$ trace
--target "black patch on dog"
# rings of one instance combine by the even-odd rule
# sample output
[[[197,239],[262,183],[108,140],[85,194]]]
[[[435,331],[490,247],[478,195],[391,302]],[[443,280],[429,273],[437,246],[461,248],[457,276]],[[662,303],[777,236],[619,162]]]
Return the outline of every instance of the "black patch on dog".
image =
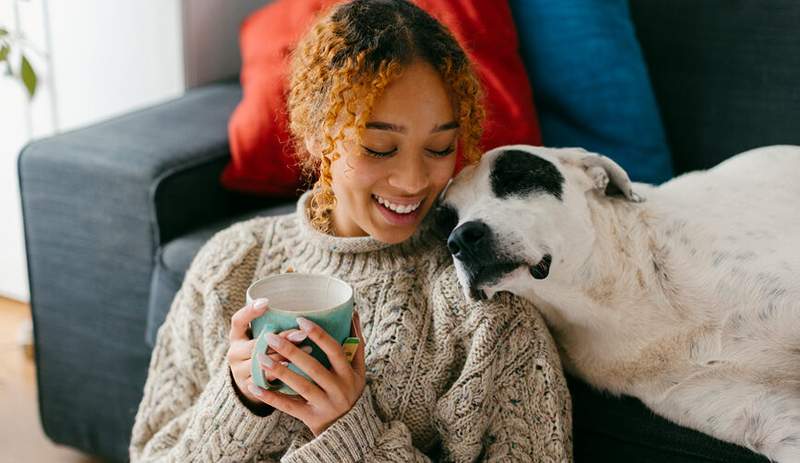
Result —
[[[552,163],[533,154],[519,150],[507,150],[500,154],[496,159],[490,176],[492,189],[495,195],[501,199],[513,195],[525,195],[537,192],[550,194],[562,201],[564,177]]]
[[[434,210],[433,223],[433,229],[438,238],[442,240],[447,240],[450,234],[458,223],[458,212],[451,206],[443,203],[439,203]]]

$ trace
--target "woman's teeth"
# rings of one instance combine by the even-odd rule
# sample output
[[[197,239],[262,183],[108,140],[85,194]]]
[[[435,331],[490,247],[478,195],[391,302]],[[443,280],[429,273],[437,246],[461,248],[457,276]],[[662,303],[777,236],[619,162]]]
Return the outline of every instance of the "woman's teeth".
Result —
[[[421,200],[415,204],[405,205],[400,205],[392,203],[385,199],[376,195],[372,195],[380,204],[393,211],[400,214],[408,214],[416,210],[420,206],[423,201]]]

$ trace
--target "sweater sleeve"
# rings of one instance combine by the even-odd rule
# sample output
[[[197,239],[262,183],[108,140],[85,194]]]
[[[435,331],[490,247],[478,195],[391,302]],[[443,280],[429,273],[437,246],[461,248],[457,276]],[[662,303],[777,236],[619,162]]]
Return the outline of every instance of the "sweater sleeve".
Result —
[[[280,463],[334,463],[375,462],[398,463],[427,462],[431,461],[426,455],[413,446],[409,429],[400,421],[383,422],[372,406],[372,396],[368,384],[359,398],[350,410],[315,438],[307,437],[305,441],[297,440],[292,444]]]
[[[211,261],[228,266],[233,273],[249,262],[249,250],[236,248],[221,249],[219,238],[209,243],[199,252],[173,302],[165,322],[159,330],[156,344],[151,359],[143,396],[134,423],[129,451],[131,462],[176,461],[276,461],[291,442],[295,419],[278,411],[262,417],[255,414],[243,404],[237,395],[226,359],[229,316],[220,301],[226,297],[217,293],[214,285],[200,279],[197,274],[204,263]],[[214,273],[223,276],[227,271]]]
[[[446,395],[439,400],[436,416],[449,460],[458,461],[509,461],[572,462],[571,415],[571,402],[555,344],[542,319],[532,304],[503,292],[488,303],[468,304],[469,320],[464,327],[472,334],[465,364],[460,375]]]

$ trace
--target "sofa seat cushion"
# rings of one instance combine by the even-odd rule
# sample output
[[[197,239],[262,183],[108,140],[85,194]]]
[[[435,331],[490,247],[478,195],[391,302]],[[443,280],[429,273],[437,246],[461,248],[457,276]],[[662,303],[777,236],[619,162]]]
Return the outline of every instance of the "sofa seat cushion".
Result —
[[[296,203],[291,201],[286,203],[264,209],[253,210],[243,214],[233,216],[200,228],[170,241],[157,249],[156,264],[152,275],[145,340],[150,347],[154,347],[157,331],[163,322],[175,296],[183,281],[184,276],[197,252],[214,234],[235,223],[260,216],[266,216],[290,213],[295,210]]]
[[[574,452],[576,462],[607,462],[624,463],[628,462],[671,463],[717,462],[722,463],[769,463],[768,459],[758,455],[745,448],[721,441],[699,432],[675,424],[656,415],[639,400],[628,396],[615,397],[595,389],[578,379],[568,375],[568,383],[573,403]]]

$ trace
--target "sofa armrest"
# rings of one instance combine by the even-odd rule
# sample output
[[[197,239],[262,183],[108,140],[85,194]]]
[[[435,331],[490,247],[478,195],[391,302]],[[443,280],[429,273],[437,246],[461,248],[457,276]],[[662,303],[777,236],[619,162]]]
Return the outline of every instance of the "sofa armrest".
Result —
[[[55,441],[115,460],[125,458],[129,433],[144,384],[151,348],[144,343],[151,277],[159,244],[189,229],[240,212],[249,201],[219,187],[219,175],[228,158],[227,119],[242,95],[238,83],[214,85],[193,90],[180,98],[89,127],[32,142],[20,154],[18,166],[35,335],[40,411],[44,431]]]

